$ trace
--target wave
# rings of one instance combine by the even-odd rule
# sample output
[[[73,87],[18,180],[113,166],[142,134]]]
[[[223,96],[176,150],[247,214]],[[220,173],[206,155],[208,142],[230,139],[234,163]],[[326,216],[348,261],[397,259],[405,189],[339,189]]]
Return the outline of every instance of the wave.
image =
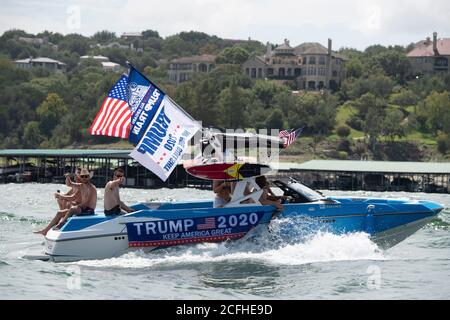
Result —
[[[9,221],[25,223],[30,224],[39,224],[48,223],[49,220],[45,219],[42,219],[31,216],[21,216],[6,212],[0,212],[0,221]]]

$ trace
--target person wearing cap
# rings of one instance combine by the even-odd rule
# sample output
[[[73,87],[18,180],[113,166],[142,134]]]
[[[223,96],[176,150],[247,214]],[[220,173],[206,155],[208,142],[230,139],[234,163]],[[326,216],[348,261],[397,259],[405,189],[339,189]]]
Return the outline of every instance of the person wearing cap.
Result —
[[[51,228],[57,225],[60,221],[69,211],[71,207],[80,204],[82,200],[80,192],[75,188],[72,187],[69,191],[63,194],[60,194],[58,189],[58,192],[54,194],[60,209],[55,216],[45,228],[41,230],[33,232],[37,234],[41,234],[45,236]],[[81,180],[79,176],[81,169],[77,167],[75,174],[75,181],[80,184]],[[66,177],[66,186],[67,184],[67,179],[71,179],[71,174],[67,172],[64,176]]]
[[[114,171],[113,180],[108,182],[105,187],[104,196],[104,212],[106,216],[113,215],[118,215],[122,214],[122,210],[128,213],[135,211],[123,203],[120,199],[119,190],[120,185],[125,182],[125,174],[123,169],[118,168]]]
[[[95,213],[95,211],[97,200],[97,191],[95,187],[91,182],[91,179],[94,173],[90,173],[86,168],[82,168],[78,176],[82,182],[78,183],[73,183],[70,179],[66,179],[66,185],[73,188],[77,189],[81,196],[81,203],[76,205],[72,206],[56,227],[58,229],[62,227],[66,223],[67,219],[73,215],[91,215]],[[60,194],[56,197],[61,197],[66,200],[71,201],[72,198]]]

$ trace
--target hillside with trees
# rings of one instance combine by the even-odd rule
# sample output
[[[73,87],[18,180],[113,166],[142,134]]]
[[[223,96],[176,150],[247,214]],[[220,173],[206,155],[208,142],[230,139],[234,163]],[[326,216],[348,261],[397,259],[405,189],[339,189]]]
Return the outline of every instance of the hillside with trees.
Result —
[[[103,100],[129,61],[156,83],[195,118],[203,121],[203,125],[221,128],[263,128],[272,129],[305,127],[304,132],[299,141],[282,154],[290,159],[320,158],[406,160],[448,160],[450,147],[450,74],[432,75],[409,79],[408,73],[410,66],[406,54],[410,48],[400,46],[388,47],[374,45],[362,51],[349,48],[340,49],[339,53],[349,58],[346,64],[347,77],[338,91],[296,91],[295,83],[286,85],[276,81],[252,80],[241,72],[240,64],[253,54],[263,54],[266,46],[256,41],[236,41],[223,39],[200,32],[184,32],[163,38],[155,30],[145,30],[139,40],[123,39],[108,31],[100,31],[90,37],[74,34],[64,35],[47,31],[35,35],[19,30],[9,30],[0,37],[0,148],[57,148],[107,145],[118,141],[114,138],[90,136],[88,130]],[[173,58],[202,54],[217,54],[216,67],[212,72],[196,74],[192,79],[179,85],[170,82],[167,73],[168,62]],[[67,66],[66,73],[53,73],[43,68],[25,70],[16,68],[12,61],[29,57],[47,57],[64,62]],[[120,73],[106,72],[94,61],[79,62],[82,55],[102,55],[124,67]],[[35,45],[21,41],[20,37],[48,39],[48,44]],[[129,49],[101,46],[112,42],[131,47]],[[139,52],[131,48],[143,48]]]

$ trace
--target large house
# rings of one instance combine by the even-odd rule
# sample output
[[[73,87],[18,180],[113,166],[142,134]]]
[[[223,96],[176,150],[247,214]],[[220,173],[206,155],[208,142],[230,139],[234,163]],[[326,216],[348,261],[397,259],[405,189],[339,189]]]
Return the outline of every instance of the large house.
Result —
[[[321,89],[329,89],[336,90],[345,76],[344,71],[344,63],[347,59],[343,56],[338,54],[332,50],[332,40],[328,39],[328,48],[325,47],[318,43],[304,43],[292,48],[286,38],[284,43],[273,50],[271,45],[267,42],[267,50],[265,55],[261,56],[252,55],[241,67],[243,72],[250,77],[256,79],[268,79],[288,81],[297,81],[298,89],[314,90]]]
[[[204,54],[202,55],[194,56],[177,58],[170,61],[168,71],[169,79],[174,82],[179,83],[189,80],[193,75],[195,73],[201,72],[208,73],[212,71],[215,67],[215,63],[216,55],[211,55]]]
[[[450,47],[450,39],[437,39],[437,32],[434,32],[432,42],[429,37],[425,40],[423,40],[415,44],[414,48],[407,55],[408,58],[411,64],[411,75],[416,76],[428,74],[449,73]]]
[[[66,64],[57,60],[52,59],[45,57],[39,57],[37,58],[31,58],[16,60],[14,62],[17,68],[25,69],[40,68],[38,67],[44,68],[50,71],[61,72],[65,72],[66,70]]]

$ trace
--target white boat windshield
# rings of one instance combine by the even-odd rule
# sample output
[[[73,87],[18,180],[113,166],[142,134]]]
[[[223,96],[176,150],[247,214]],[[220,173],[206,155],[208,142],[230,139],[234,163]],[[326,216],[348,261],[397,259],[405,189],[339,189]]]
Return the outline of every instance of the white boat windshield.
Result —
[[[285,182],[278,180],[274,181],[274,184],[283,191],[283,195],[291,197],[290,203],[307,203],[325,200],[329,200],[318,192],[313,190],[292,178],[289,182]]]
[[[286,184],[292,189],[296,191],[306,197],[313,202],[316,201],[325,199],[325,197],[321,194],[314,190],[313,190],[306,186],[298,182],[290,182]]]

